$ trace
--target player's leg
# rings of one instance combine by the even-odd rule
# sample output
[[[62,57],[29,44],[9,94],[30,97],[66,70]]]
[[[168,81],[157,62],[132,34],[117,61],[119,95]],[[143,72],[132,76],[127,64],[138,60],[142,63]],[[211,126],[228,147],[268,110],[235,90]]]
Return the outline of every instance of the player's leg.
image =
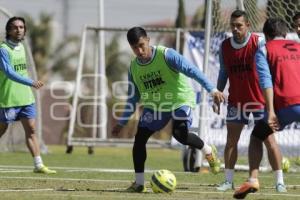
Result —
[[[224,155],[225,171],[224,169],[225,175],[225,181],[220,184],[217,188],[217,190],[221,191],[225,191],[229,190],[234,189],[234,185],[233,181],[234,177],[234,168],[237,161],[238,155],[238,143],[242,129],[243,129],[244,125],[243,123],[233,122],[227,121],[227,136],[226,143],[224,151]]]
[[[135,136],[133,148],[132,152],[135,174],[135,180],[133,184],[128,188],[127,189],[128,192],[144,192],[147,190],[144,186],[144,173],[145,163],[147,156],[146,148],[146,144],[151,135],[155,132],[154,131],[147,129],[149,128],[139,126],[137,132]]]
[[[253,190],[257,190],[259,189],[258,174],[259,170],[259,166],[263,157],[263,148],[262,141],[252,135],[250,137],[250,143],[248,149],[248,155],[249,169],[249,173],[250,175],[247,181],[253,185],[255,189]]]
[[[241,132],[244,126],[244,124],[231,122],[227,122],[227,140],[224,153],[225,169],[230,169],[234,170],[234,167],[236,163],[238,155],[238,149],[237,147]]]
[[[145,163],[147,156],[146,148],[146,144],[151,135],[156,131],[160,130],[169,122],[170,118],[170,113],[162,113],[154,111],[148,108],[144,108],[139,121],[138,126],[137,132],[135,136],[132,153],[133,155],[133,161],[135,172],[135,182],[126,190],[129,192],[145,192],[146,190],[144,186],[144,173]]]
[[[281,162],[282,158],[279,146],[276,141],[275,137],[272,130],[270,128],[262,119],[264,118],[264,113],[260,113],[259,111],[252,114],[256,120],[256,126],[253,130],[251,136],[251,140],[249,148],[249,165],[250,169],[249,174],[250,175],[249,182],[258,185],[258,180],[259,166],[261,162],[263,153],[263,149],[260,143],[262,140],[266,146],[268,154],[269,161],[275,174],[276,182],[276,190],[279,192],[286,192],[283,179],[283,173],[281,167]]]
[[[20,120],[23,126],[25,132],[26,144],[33,158],[34,157],[40,156],[40,152],[38,140],[36,136],[35,129],[35,121],[34,119],[22,118]]]
[[[42,159],[40,155],[40,151],[38,139],[36,135],[35,128],[35,121],[34,119],[22,118],[20,119],[24,129],[25,133],[26,144],[34,160],[34,172],[39,173],[52,174],[56,173],[56,171],[48,169],[43,163]]]
[[[210,166],[213,173],[215,174],[219,172],[220,168],[220,162],[218,158],[217,157],[217,151],[215,147],[214,146],[210,146],[203,141],[199,136],[193,133],[189,132],[189,128],[192,122],[191,108],[187,106],[183,106],[177,109],[176,109],[172,116],[173,120],[172,133],[175,139],[181,143],[185,145],[188,145],[203,151],[204,154]]]
[[[279,162],[281,162],[281,154],[278,146],[274,137],[272,129],[263,120],[259,120],[256,124],[252,132],[250,142],[248,155],[249,161],[249,177],[247,181],[243,183],[240,187],[234,194],[234,198],[239,198],[237,199],[245,198],[248,193],[256,192],[259,188],[258,174],[259,170],[259,166],[262,159],[263,150],[260,142],[264,141],[268,150],[268,154],[271,159],[272,167],[281,171]],[[279,185],[280,189],[276,186],[277,192],[286,192],[286,190],[283,183]],[[275,171],[279,178],[280,171]],[[283,182],[282,170],[281,172],[282,182]]]
[[[247,181],[242,184],[235,192],[233,196],[235,198],[240,199],[244,199],[248,193],[252,193],[256,192],[259,188],[259,183],[257,178],[258,174],[259,165],[261,161],[263,153],[262,144],[261,146],[262,140],[257,137],[261,137],[261,134],[264,134],[265,130],[261,128],[265,128],[261,122],[260,120],[255,126],[252,132],[250,139],[250,143],[248,149],[248,157],[250,170],[249,168],[249,174],[253,175],[253,177],[250,175],[250,176]]]
[[[217,188],[217,190],[221,191],[225,191],[234,189],[233,179],[234,177],[234,167],[237,161],[238,153],[238,149],[237,147],[241,132],[244,127],[244,124],[248,123],[248,119],[246,120],[244,116],[240,107],[233,106],[228,104],[227,109],[226,123],[227,129],[227,135],[225,147],[224,151],[225,175],[225,181],[222,182]]]
[[[261,118],[260,115],[257,111],[255,114],[254,112],[254,117],[262,119],[264,118],[264,120],[260,120],[256,121],[256,126],[253,130],[251,137],[253,141],[263,141],[267,149],[269,161],[275,174],[276,184],[276,190],[279,192],[286,192],[283,179],[283,173],[281,167],[282,156],[280,150],[279,146],[277,143],[273,132],[266,122],[265,123],[266,117],[262,116]],[[253,144],[254,148],[249,149],[249,156],[250,176],[249,180],[254,182],[258,182],[258,177],[259,167],[262,157],[262,148],[256,148]],[[251,154],[254,154],[251,159]]]
[[[175,139],[181,143],[185,145],[188,145],[198,149],[201,150],[204,154],[210,166],[211,170],[214,174],[217,174],[220,170],[220,161],[217,157],[217,150],[212,144],[211,146],[207,144],[197,135],[193,133],[190,133],[188,129],[188,122],[185,120],[174,120],[173,123],[173,129],[172,133]]]
[[[258,123],[258,126],[254,127],[254,128],[250,137],[250,143],[248,149],[249,170],[249,174],[250,174],[248,181],[249,182],[254,185],[255,189],[258,190],[259,185],[258,178],[258,174],[259,166],[261,162],[263,155],[263,146],[262,141],[265,139],[260,139],[259,136],[260,136],[258,131],[261,127],[262,128],[260,124],[264,116],[264,111],[260,110],[262,111],[253,112],[253,116],[255,121],[256,126]],[[265,132],[262,130],[261,130],[261,131]]]
[[[264,140],[264,143],[266,146],[268,152],[268,156],[270,164],[274,173],[275,179],[276,191],[281,193],[283,192],[287,192],[284,182],[284,178],[282,168],[282,156],[279,145],[278,144],[275,137],[274,133],[270,135]]]
[[[34,119],[36,115],[35,105],[34,104],[26,106],[23,106],[18,114],[18,117],[20,120],[24,129],[25,133],[26,144],[33,158],[34,162],[34,172],[39,173],[52,174],[57,173],[55,172],[57,171],[48,169],[43,163],[40,153],[39,142],[36,133],[36,128],[35,119]]]

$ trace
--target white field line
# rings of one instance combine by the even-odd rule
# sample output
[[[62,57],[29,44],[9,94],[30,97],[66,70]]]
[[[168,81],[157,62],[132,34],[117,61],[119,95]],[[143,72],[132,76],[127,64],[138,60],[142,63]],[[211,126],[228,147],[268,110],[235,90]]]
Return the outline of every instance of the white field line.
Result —
[[[23,172],[29,173],[28,172],[32,173],[34,171],[30,170],[1,170],[0,173],[22,173],[20,172],[24,173]]]
[[[54,189],[52,188],[46,188],[42,189],[0,189],[0,192],[32,192],[47,191],[54,191]]]
[[[28,172],[33,172],[33,169],[25,169],[21,168],[23,169],[19,168],[18,169],[10,168],[0,168],[0,173],[13,173]]]
[[[0,179],[20,179],[41,180],[47,180],[64,181],[79,181],[96,182],[119,182],[130,183],[130,181],[126,180],[113,180],[97,179],[84,179],[68,178],[59,178],[43,177],[16,177],[4,176],[0,176]]]

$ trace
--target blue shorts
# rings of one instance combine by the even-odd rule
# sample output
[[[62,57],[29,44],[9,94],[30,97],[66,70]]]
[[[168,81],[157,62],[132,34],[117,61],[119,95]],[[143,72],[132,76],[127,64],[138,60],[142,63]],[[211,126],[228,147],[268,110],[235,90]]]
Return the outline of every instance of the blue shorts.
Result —
[[[35,104],[33,104],[29,105],[16,107],[4,108],[0,108],[0,122],[9,123],[20,120],[21,118],[25,118],[32,119],[36,117],[36,111]]]
[[[192,112],[191,107],[187,106],[182,106],[172,112],[163,112],[153,111],[152,109],[144,108],[144,109],[139,121],[139,127],[145,127],[153,131],[158,131],[162,129],[168,123],[170,119],[181,120],[186,120],[187,122],[188,127],[190,127],[192,123]]]
[[[300,104],[296,105],[289,106],[285,108],[281,109],[277,112],[277,116],[280,124],[280,129],[278,130],[283,130],[285,127],[286,126],[294,122],[300,122]],[[265,116],[264,120],[267,121],[267,114],[265,114]]]
[[[231,122],[243,124],[248,124],[249,122],[251,112],[253,116],[254,123],[256,123],[264,118],[264,111],[263,109],[255,110],[251,109],[253,110],[247,109],[249,110],[242,110],[242,108],[238,108],[234,106],[230,105],[228,105],[227,108],[227,113],[226,120],[227,122]]]

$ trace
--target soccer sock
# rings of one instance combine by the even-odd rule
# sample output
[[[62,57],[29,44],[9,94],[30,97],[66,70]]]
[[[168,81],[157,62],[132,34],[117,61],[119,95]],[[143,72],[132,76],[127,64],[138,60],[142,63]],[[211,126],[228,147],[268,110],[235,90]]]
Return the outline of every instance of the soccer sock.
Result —
[[[234,169],[225,169],[225,177],[227,182],[233,183]]]
[[[144,185],[144,173],[135,173],[135,180],[136,184],[140,185]]]
[[[38,156],[34,157],[34,167],[37,168],[41,168],[43,166],[43,162],[41,156]]]
[[[283,171],[281,170],[276,170],[274,176],[275,174],[275,178],[276,184],[283,184],[284,185],[283,175]]]
[[[204,144],[202,150],[205,155],[213,153],[212,152],[212,148],[208,145],[205,143]]]

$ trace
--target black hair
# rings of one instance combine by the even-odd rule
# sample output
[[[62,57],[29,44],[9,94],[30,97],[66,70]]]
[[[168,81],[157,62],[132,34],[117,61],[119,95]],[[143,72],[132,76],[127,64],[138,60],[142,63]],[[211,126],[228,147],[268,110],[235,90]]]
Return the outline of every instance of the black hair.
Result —
[[[26,32],[26,26],[25,19],[23,17],[19,17],[16,16],[12,17],[7,21],[5,29],[6,29],[6,39],[9,39],[9,32],[11,29],[12,23],[17,20],[19,20],[23,22],[24,26],[25,34]]]
[[[300,18],[300,12],[298,12],[293,16],[292,20],[295,21]]]
[[[141,27],[132,27],[134,28],[130,28],[127,33],[127,39],[130,45],[134,45],[134,44],[138,43],[139,39],[142,37],[147,37],[147,33],[146,33],[145,29],[144,29]]]
[[[293,17],[292,19],[294,23],[293,23],[292,27],[295,28],[298,26],[295,24],[296,20],[300,19],[300,12],[297,12]]]
[[[272,39],[278,36],[278,37],[283,36],[281,37],[286,37],[286,35],[288,31],[288,27],[284,20],[279,18],[268,18],[264,24],[263,29],[263,33],[267,36]]]
[[[235,10],[233,13],[232,11],[231,18],[235,18],[244,17],[245,21],[248,22],[248,16],[246,12],[241,10]]]

